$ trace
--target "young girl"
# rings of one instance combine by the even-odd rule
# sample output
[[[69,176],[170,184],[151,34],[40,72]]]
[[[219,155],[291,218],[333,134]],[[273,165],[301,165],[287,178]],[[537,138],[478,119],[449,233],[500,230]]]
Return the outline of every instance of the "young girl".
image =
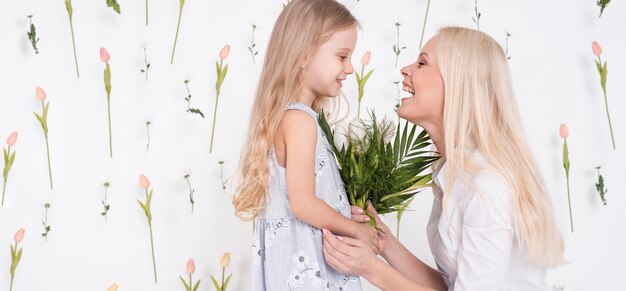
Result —
[[[358,277],[339,273],[327,265],[323,256],[321,228],[328,228],[339,234],[359,239],[377,251],[377,234],[373,227],[350,220],[350,207],[334,157],[317,122],[318,113],[330,98],[339,95],[342,83],[353,70],[350,58],[355,46],[357,21],[345,7],[334,0],[294,0],[289,3],[278,17],[268,44],[265,60],[250,118],[249,130],[240,161],[241,181],[233,201],[237,215],[244,220],[256,219],[253,246],[252,290],[362,290]]]

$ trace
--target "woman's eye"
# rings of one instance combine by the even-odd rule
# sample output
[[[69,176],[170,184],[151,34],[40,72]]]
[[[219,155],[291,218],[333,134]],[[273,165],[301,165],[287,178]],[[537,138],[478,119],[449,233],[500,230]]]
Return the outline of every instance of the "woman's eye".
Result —
[[[418,62],[418,68],[420,68],[424,65],[426,64],[423,62]]]

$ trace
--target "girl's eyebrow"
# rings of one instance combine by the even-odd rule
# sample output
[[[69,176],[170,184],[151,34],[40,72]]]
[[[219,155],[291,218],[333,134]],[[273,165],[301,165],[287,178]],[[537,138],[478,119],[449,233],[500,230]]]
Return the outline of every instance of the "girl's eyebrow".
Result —
[[[418,56],[418,58],[423,56],[427,59],[429,59],[429,57],[427,53],[423,52]]]
[[[350,52],[352,50],[349,48],[341,48],[337,50],[340,51]]]

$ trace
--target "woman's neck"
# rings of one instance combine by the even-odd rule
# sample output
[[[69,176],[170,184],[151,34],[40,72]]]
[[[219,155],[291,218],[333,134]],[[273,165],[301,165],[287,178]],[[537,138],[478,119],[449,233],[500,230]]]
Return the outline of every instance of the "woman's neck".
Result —
[[[445,145],[444,136],[443,125],[429,124],[425,124],[422,126],[429,136],[433,143],[437,151],[440,155],[443,160],[446,156],[445,151]]]

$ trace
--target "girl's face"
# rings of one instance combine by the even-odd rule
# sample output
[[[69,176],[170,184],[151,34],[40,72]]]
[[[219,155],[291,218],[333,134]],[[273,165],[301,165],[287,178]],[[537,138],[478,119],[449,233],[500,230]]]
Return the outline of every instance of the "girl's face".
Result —
[[[401,69],[401,73],[404,77],[402,90],[412,95],[401,100],[401,106],[397,109],[398,116],[420,126],[443,126],[444,94],[444,85],[443,80],[437,65],[437,57],[436,53],[437,41],[436,35],[428,41],[423,48],[416,62]]]
[[[326,42],[321,45],[315,54],[305,60],[303,87],[303,96],[311,101],[320,96],[329,97],[333,97],[338,96],[343,82],[349,74],[353,73],[354,69],[350,60],[356,44],[357,34],[356,25],[349,28],[335,32]]]

